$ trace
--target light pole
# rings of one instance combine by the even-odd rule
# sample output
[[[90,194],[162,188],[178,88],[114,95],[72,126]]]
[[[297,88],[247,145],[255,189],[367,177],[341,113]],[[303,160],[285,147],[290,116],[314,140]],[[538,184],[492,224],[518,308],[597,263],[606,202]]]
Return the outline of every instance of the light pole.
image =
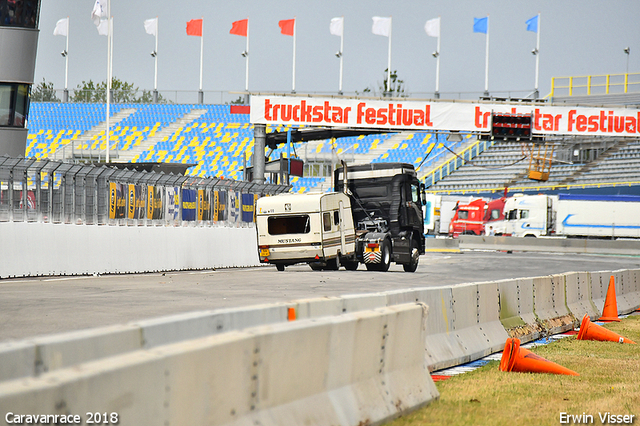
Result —
[[[625,49],[624,47],[624,53],[625,53],[627,57],[626,62],[626,74],[630,73],[629,72],[629,61],[630,47],[626,47]]]

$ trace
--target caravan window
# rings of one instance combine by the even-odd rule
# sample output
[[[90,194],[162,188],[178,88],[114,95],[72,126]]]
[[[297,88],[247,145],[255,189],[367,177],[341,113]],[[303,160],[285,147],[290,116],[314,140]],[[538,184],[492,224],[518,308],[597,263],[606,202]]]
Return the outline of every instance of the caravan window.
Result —
[[[270,235],[297,234],[305,234],[310,232],[310,219],[308,215],[301,215],[299,216],[292,216],[270,217],[268,219],[268,231]]]
[[[329,212],[325,212],[324,214],[323,212],[323,228],[325,232],[327,232],[331,231],[332,226],[331,221],[331,216]]]

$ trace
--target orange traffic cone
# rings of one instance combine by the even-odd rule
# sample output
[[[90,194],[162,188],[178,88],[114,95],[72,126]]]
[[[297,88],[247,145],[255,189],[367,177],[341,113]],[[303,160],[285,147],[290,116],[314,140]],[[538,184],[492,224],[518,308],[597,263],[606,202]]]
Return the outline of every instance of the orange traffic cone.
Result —
[[[577,336],[577,340],[586,340],[609,341],[623,343],[636,344],[635,342],[620,335],[612,331],[591,322],[589,316],[585,314],[582,320],[579,332]]]
[[[615,291],[615,281],[614,276],[611,276],[609,285],[606,297],[602,316],[598,321],[608,322],[615,321],[619,322],[620,320],[618,316],[617,303]]]
[[[500,363],[500,370],[509,372],[513,371],[518,372],[547,373],[553,374],[572,375],[578,376],[579,374],[575,372],[532,353],[528,350],[520,347],[520,340],[516,338],[507,339]]]

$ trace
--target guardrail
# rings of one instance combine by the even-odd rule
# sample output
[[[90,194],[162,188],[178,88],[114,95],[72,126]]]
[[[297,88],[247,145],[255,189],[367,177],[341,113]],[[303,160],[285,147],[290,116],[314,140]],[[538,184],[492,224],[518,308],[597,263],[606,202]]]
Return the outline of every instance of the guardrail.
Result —
[[[622,74],[615,74],[557,77],[552,77],[551,84],[551,91],[548,97],[561,96],[591,95],[598,94],[627,93],[631,91],[636,91],[640,90],[640,73],[624,73]],[[557,93],[558,90],[563,93]]]

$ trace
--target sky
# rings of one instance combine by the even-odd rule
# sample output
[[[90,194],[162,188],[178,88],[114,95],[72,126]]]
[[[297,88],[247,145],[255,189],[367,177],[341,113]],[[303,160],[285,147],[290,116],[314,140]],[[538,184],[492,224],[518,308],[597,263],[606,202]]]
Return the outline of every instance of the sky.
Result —
[[[503,0],[321,0],[234,0],[230,1],[192,0],[111,0],[111,12],[114,19],[114,76],[142,89],[153,90],[155,62],[149,53],[155,48],[155,37],[145,33],[143,21],[157,16],[159,20],[158,39],[158,89],[166,96],[195,103],[199,82],[200,38],[186,35],[186,21],[203,17],[204,40],[203,87],[207,104],[238,98],[227,92],[245,90],[245,60],[241,55],[247,39],[229,33],[233,21],[249,18],[250,28],[249,91],[262,93],[291,92],[293,38],[280,33],[279,20],[297,18],[296,93],[337,93],[339,82],[339,61],[335,55],[340,46],[340,37],[329,34],[331,18],[344,16],[344,66],[343,91],[347,94],[381,86],[387,64],[388,38],[372,34],[372,16],[392,17],[391,67],[405,83],[406,91],[411,97],[432,98],[436,82],[436,61],[432,55],[437,39],[427,35],[423,27],[427,20],[441,16],[440,89],[442,99],[474,99],[484,91],[486,35],[472,32],[474,19],[489,16],[489,92],[496,96],[525,96],[534,89],[536,33],[527,31],[525,21],[540,13],[540,92],[542,97],[550,92],[552,77],[625,73],[628,65],[629,73],[640,72],[640,0],[545,0],[541,1]],[[35,82],[52,82],[56,89],[64,89],[65,60],[60,53],[65,47],[65,37],[52,35],[57,20],[68,16],[70,20],[69,45],[69,90],[90,79],[95,82],[106,80],[107,38],[99,35],[90,17],[95,0],[42,0]],[[176,91],[189,91],[182,96]]]

